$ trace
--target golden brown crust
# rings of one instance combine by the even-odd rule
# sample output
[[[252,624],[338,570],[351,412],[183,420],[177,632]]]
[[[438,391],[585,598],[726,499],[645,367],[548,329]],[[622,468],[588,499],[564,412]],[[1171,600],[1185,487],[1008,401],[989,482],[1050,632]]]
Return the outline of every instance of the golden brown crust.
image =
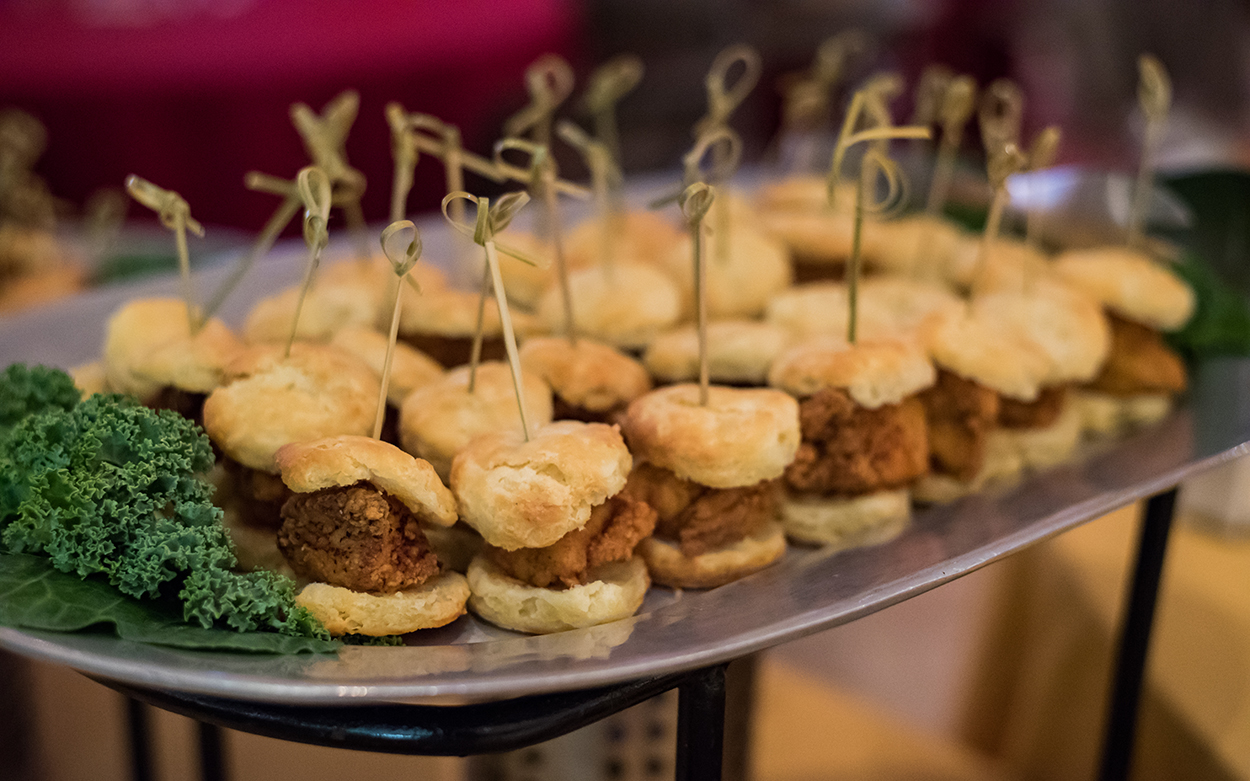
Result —
[[[707,344],[710,381],[734,384],[760,385],[765,384],[771,364],[791,341],[789,333],[780,327],[769,323],[751,320],[721,320],[708,323]],[[648,369],[660,382],[680,382],[697,380],[699,371],[698,336],[695,326],[691,325],[661,334],[648,347],[643,359]]]
[[[746,389],[711,386],[707,406],[699,404],[699,387],[693,384],[681,384],[658,389],[635,400],[629,407],[622,426],[631,449],[637,458],[670,470],[679,476],[716,488],[739,487],[777,478],[794,458],[800,439],[797,402],[786,393],[770,389]]]
[[[623,489],[633,461],[617,428],[603,424],[560,421],[533,429],[529,442],[517,431],[498,432],[477,437],[456,455],[451,471],[451,485],[458,501],[461,519],[478,531],[489,544],[508,550],[546,547],[589,521],[592,508]]]
[[[659,333],[675,325],[681,314],[680,297],[676,284],[667,274],[653,266],[636,263],[615,263],[610,270],[600,265],[572,271],[568,277],[578,333],[619,347],[631,349],[644,347]],[[549,333],[561,335],[565,332],[565,316],[561,291],[558,286],[548,289],[539,302],[538,317]]]
[[[415,458],[391,444],[363,436],[343,435],[334,437],[286,444],[277,451],[275,458],[285,484],[295,493],[304,493],[366,481],[401,500],[420,520],[442,526],[452,526],[457,520],[455,497],[443,484],[429,462]]]
[[[873,230],[864,234],[862,251],[865,262],[873,267],[919,279],[946,280],[947,269],[964,236],[959,227],[950,221],[920,214],[874,223]]]
[[[946,370],[940,370],[935,385],[921,394],[920,398],[926,409],[931,466],[935,473],[947,474],[964,481],[972,480],[984,464],[987,437],[996,426],[1001,399],[993,390]]]
[[[521,420],[509,366],[498,362],[484,362],[478,368],[474,393],[468,391],[470,372],[467,366],[451,370],[436,382],[418,389],[410,394],[401,407],[399,424],[400,442],[403,449],[430,462],[444,481],[449,477],[453,457],[477,436],[503,430],[521,432]],[[526,408],[526,418],[532,428],[544,425],[552,420],[552,400],[550,387],[535,373],[522,371],[522,386]]]
[[[1163,264],[1154,261],[1144,254],[1125,247],[1106,246],[1084,250],[1075,250],[1063,253],[1054,262],[1054,271],[1064,280],[1122,317],[1165,331],[1178,330],[1191,318],[1195,304],[1194,293],[1190,287]]]
[[[1003,395],[1024,401],[1034,400],[1052,365],[1037,345],[1019,333],[985,316],[978,316],[972,312],[952,313],[932,315],[922,327],[921,336],[934,362],[938,367],[975,381]]]
[[[387,391],[388,402],[398,407],[412,390],[434,382],[443,375],[444,369],[437,361],[413,347],[402,342],[397,342],[393,351],[391,373]],[[348,326],[336,332],[329,343],[354,355],[370,366],[380,377],[383,371],[389,341],[386,335],[374,329],[360,326]]]
[[[324,624],[331,635],[358,634],[372,636],[396,635],[446,625],[465,613],[470,591],[466,578],[458,573],[446,572],[420,586],[385,595],[368,594],[322,583],[313,583],[304,587],[296,597],[296,604],[307,609]]]
[[[1112,314],[1110,318],[1111,332],[1111,346],[1107,359],[1098,375],[1087,385],[1091,390],[1116,396],[1127,397],[1143,394],[1175,394],[1183,392],[1187,386],[1187,373],[1183,360],[1164,341],[1158,331]]]
[[[830,340],[806,343],[792,348],[781,355],[770,370],[769,381],[771,385],[801,398],[809,396],[828,388],[845,390],[858,405],[871,409],[890,404],[896,404],[933,384],[936,378],[936,372],[924,349],[913,341],[877,339],[859,341],[853,345]]]
[[[368,435],[372,429],[380,389],[378,377],[364,363],[343,351],[326,346],[296,343],[288,359],[283,357],[283,347],[261,346],[246,349],[226,368],[226,383],[211,393],[204,404],[204,426],[212,440],[229,456],[247,467],[277,474],[274,453],[285,444],[344,434]]]
[[[220,320],[213,318],[203,324],[195,336],[191,336],[184,301],[171,298],[150,298],[131,301],[116,311],[107,323],[103,355],[105,373],[109,388],[114,392],[134,395],[144,401],[151,400],[162,387],[170,386],[195,393],[209,393],[223,382],[227,366],[244,346]]]
[[[587,584],[564,589],[536,588],[508,576],[486,558],[479,555],[470,565],[467,575],[472,594],[468,604],[474,613],[495,625],[521,632],[543,634],[593,626],[630,617],[641,606],[650,582],[645,564],[638,558],[604,564],[592,571]]]
[[[406,285],[402,295],[404,299],[398,332],[406,337],[421,335],[433,335],[445,337],[471,338],[476,333],[480,293],[450,288],[425,289],[420,295]],[[492,297],[487,298],[483,312],[483,334],[488,337],[502,335],[502,325],[496,300]],[[521,311],[510,312],[514,331],[520,335],[540,332],[541,328],[533,316]]]
[[[651,389],[650,376],[639,362],[608,345],[584,338],[572,343],[565,337],[535,337],[524,342],[519,352],[522,366],[542,377],[566,404],[594,413],[603,413],[626,404]]]
[[[938,313],[948,313],[963,310],[963,302],[948,290],[933,283],[893,276],[865,278],[859,286],[857,313],[857,336],[861,339],[886,338],[913,338],[928,317]],[[847,286],[839,282],[817,282],[797,286],[777,295],[769,303],[765,319],[790,331],[797,338],[844,338],[848,331],[849,315],[849,300]]]
[[[770,298],[791,284],[793,276],[788,247],[759,229],[735,223],[730,233],[728,246],[724,248],[713,227],[717,221],[710,215],[705,224],[706,238],[701,242],[706,272],[706,303],[709,318],[757,317],[762,314]],[[681,290],[684,315],[692,319],[695,313],[692,242],[687,234],[664,256],[663,263]]]
[[[652,578],[658,584],[676,588],[711,588],[737,580],[767,567],[779,560],[786,552],[785,536],[780,524],[772,520],[751,535],[724,547],[691,557],[685,556],[677,545],[654,537],[641,541],[637,552],[646,562]]]
[[[613,262],[632,263],[658,263],[684,233],[664,217],[654,212],[634,209],[613,216],[609,237],[612,244]],[[579,223],[572,228],[565,240],[566,261],[571,269],[601,265],[603,245],[602,223],[596,218]]]

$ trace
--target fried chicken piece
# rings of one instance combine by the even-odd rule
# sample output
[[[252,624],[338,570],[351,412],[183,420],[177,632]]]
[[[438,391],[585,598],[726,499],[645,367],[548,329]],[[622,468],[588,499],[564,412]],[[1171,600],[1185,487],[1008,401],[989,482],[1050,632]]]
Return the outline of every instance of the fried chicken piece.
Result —
[[[1115,396],[1128,396],[1150,393],[1181,393],[1187,388],[1187,375],[1183,361],[1163,340],[1160,333],[1148,327],[1108,313],[1112,339],[1109,354],[1101,372],[1090,385],[1091,389]]]
[[[365,481],[354,485],[292,495],[282,507],[283,524],[278,533],[278,545],[294,571],[302,577],[362,592],[392,593],[421,583],[439,572],[439,564],[415,516],[402,502]]]
[[[930,468],[934,471],[952,476],[960,480],[970,480],[978,474],[984,462],[987,435],[994,427],[999,414],[1000,396],[992,390],[974,381],[966,379],[940,368],[936,383],[919,395],[924,406],[928,425]]]
[[[631,474],[626,489],[647,502],[657,513],[656,535],[678,543],[686,556],[695,556],[736,541],[753,533],[776,515],[780,480],[764,481],[753,486],[725,489],[715,489],[680,478],[669,470],[645,463],[637,466]]]
[[[800,402],[800,423],[803,440],[795,459],[787,468],[784,479],[789,487],[801,492],[856,495],[905,485],[927,472],[929,448],[924,406],[916,397],[870,410],[856,404],[843,389],[826,388]]]
[[[544,548],[526,548],[510,551],[488,545],[484,547],[484,553],[507,574],[536,587],[575,586],[588,582],[588,571],[599,564],[631,558],[637,544],[653,532],[657,515],[651,507],[629,492],[627,488],[591,510],[591,518],[583,528],[569,533],[552,545]]]
[[[1054,424],[1062,412],[1066,397],[1066,384],[1041,387],[1038,398],[1032,402],[1024,402],[1005,397],[1000,397],[998,424],[1006,428],[1044,428]]]

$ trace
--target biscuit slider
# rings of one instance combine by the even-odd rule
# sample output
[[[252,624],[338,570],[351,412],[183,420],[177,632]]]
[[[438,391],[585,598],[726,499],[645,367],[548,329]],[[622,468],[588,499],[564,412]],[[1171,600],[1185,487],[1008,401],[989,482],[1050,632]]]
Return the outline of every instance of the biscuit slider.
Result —
[[[658,389],[633,401],[621,425],[634,456],[641,462],[631,477],[631,489],[657,512],[656,536],[642,542],[638,549],[656,582],[673,587],[707,588],[731,582],[772,564],[785,553],[785,537],[778,519],[780,495],[779,479],[795,457],[800,441],[798,404],[790,395],[771,389],[746,389],[710,386],[706,404],[701,404],[698,384],[679,384]]]
[[[422,524],[449,528],[457,519],[455,499],[428,463],[408,455],[392,445],[363,436],[340,436],[284,445],[275,456],[284,483],[293,493],[283,506],[277,544],[297,575],[313,582],[303,588],[295,600],[321,620],[331,634],[393,635],[442,626],[464,614],[469,591],[465,578],[457,572],[444,572],[425,535]]]
[[[504,431],[477,438],[455,457],[450,478],[462,519],[481,534],[487,545],[469,566],[470,608],[484,619],[505,628],[532,633],[549,633],[606,623],[635,614],[650,584],[645,564],[633,555],[634,548],[655,526],[655,512],[624,489],[633,461],[615,425],[561,421],[538,428],[527,441],[520,432]]]
[[[1178,330],[1188,322],[1194,311],[1195,299],[1192,289],[1166,266],[1137,251],[1119,246],[1069,251],[1057,257],[1053,269],[1061,279],[1104,306],[1111,326],[1111,348],[1100,373],[1078,393],[1086,428],[1101,433],[1113,433],[1132,426],[1153,423],[1165,416],[1171,408],[1172,397],[1187,389],[1187,373],[1182,359],[1163,341],[1161,332]]]
[[[786,468],[784,482],[788,492],[781,513],[787,535],[798,541],[847,548],[884,541],[901,530],[911,515],[908,485],[928,471],[929,448],[924,406],[917,395],[935,382],[935,370],[921,345],[906,340],[868,340],[850,344],[828,340],[808,343],[788,350],[773,364],[769,383],[799,398],[802,441],[795,461]]]

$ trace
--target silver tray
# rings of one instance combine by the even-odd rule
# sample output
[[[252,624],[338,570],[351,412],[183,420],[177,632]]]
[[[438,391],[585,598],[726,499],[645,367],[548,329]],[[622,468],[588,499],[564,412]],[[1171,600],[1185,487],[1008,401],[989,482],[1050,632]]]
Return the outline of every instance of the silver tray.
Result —
[[[1183,405],[1163,423],[1119,441],[1092,444],[1072,463],[1032,477],[1011,488],[974,496],[949,506],[920,510],[900,537],[879,546],[840,552],[792,547],[781,563],[746,579],[709,591],[673,591],[653,587],[636,617],[602,626],[535,638],[500,630],[467,616],[442,629],[418,633],[405,648],[345,648],[336,655],[264,655],[194,652],[129,642],[105,636],[0,629],[0,648],[141,688],[157,688],[274,703],[339,704],[387,701],[453,703],[594,687],[697,668],[738,657],[853,620],[916,595],[1121,506],[1178,484],[1184,478],[1244,453],[1250,441],[1250,360],[1223,360],[1201,366]],[[96,358],[106,316],[121,302],[136,295],[176,295],[176,280],[91,292],[29,314],[0,319],[0,360],[42,362],[66,367]],[[256,268],[222,316],[236,323],[260,294],[298,281],[303,254],[289,245]],[[217,267],[198,278],[203,291],[226,270]],[[427,236],[427,253],[439,249]]]

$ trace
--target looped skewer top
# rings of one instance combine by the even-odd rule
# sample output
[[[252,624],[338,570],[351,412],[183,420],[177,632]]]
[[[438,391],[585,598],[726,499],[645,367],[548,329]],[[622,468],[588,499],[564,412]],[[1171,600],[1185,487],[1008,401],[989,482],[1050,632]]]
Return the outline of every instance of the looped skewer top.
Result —
[[[493,205],[488,200],[463,191],[459,191],[447,194],[441,202],[441,210],[450,227],[473,240],[477,244],[484,246],[487,241],[493,241],[495,235],[507,227],[520,209],[529,202],[530,196],[524,191],[509,192],[499,197]],[[449,205],[455,200],[464,200],[474,204],[479,210],[472,225],[455,220],[449,212]]]
[[[589,113],[596,115],[613,110],[619,101],[638,86],[644,74],[644,66],[642,61],[637,55],[623,54],[609,60],[592,72],[588,80],[583,99],[583,104]]]
[[[305,209],[303,232],[305,243],[311,249],[324,249],[328,244],[329,240],[327,227],[332,200],[330,179],[324,171],[314,165],[300,170],[297,179],[297,188]]]
[[[178,230],[182,225],[196,235],[201,237],[205,234],[202,225],[190,216],[189,203],[174,191],[164,189],[142,178],[132,174],[126,178],[125,186],[128,193],[136,200],[156,212],[162,225],[172,230]]]
[[[716,57],[705,79],[708,103],[707,114],[694,125],[694,134],[697,139],[727,125],[730,117],[757,84],[762,72],[762,61],[758,51],[746,44],[737,44],[722,50]],[[737,63],[742,63],[743,71],[731,86],[726,86],[729,70]]]
[[[998,149],[1009,143],[1018,143],[1020,134],[1023,110],[1023,96],[1018,86],[1010,79],[1000,78],[990,83],[983,94],[979,110],[979,122],[986,149]]]
[[[954,72],[941,64],[928,65],[923,71],[916,88],[914,109],[911,121],[911,125],[928,126],[938,123],[942,113],[942,107],[955,76]]]
[[[397,277],[402,277],[414,268],[421,256],[423,247],[421,236],[414,223],[408,220],[402,220],[393,222],[383,229],[380,240],[383,253],[391,263],[393,270]],[[406,246],[397,247],[394,239],[404,233],[410,233]]]
[[[506,120],[503,127],[506,136],[518,136],[533,130],[536,142],[547,143],[550,126],[550,119],[554,112],[572,93],[574,86],[574,74],[568,62],[558,55],[550,54],[541,57],[527,68],[525,76],[526,85],[531,99],[530,104]]]

